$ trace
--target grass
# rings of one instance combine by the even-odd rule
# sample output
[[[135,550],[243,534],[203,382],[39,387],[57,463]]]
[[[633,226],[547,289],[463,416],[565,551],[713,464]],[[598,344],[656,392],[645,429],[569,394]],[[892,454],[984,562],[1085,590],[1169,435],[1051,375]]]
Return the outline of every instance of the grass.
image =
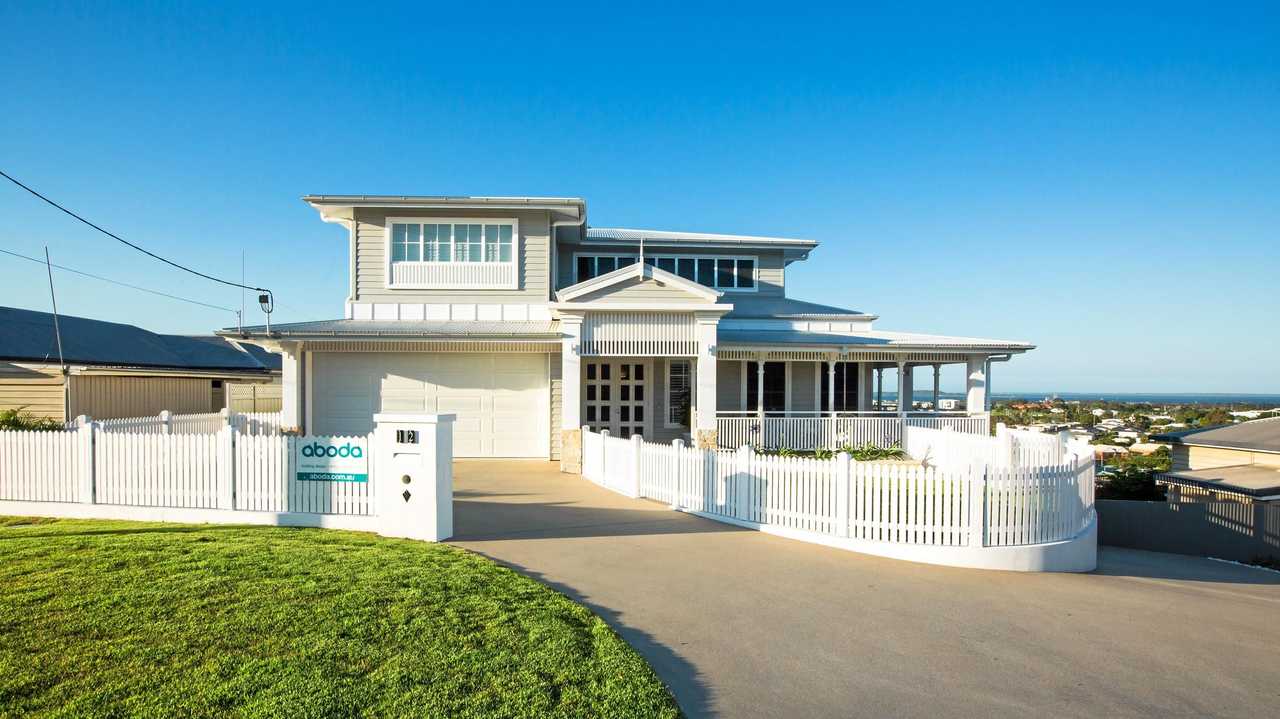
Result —
[[[677,717],[675,702],[644,660],[595,614],[548,588],[479,556],[448,546],[328,530],[0,518],[0,717],[398,717]]]

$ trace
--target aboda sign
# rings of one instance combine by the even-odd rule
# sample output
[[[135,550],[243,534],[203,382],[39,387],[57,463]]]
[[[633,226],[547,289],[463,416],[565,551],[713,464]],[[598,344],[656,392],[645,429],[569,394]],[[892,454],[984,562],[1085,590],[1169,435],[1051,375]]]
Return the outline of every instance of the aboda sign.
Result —
[[[325,437],[303,437],[297,441],[295,453],[296,477],[298,481],[323,481],[368,482],[367,441],[363,438]]]

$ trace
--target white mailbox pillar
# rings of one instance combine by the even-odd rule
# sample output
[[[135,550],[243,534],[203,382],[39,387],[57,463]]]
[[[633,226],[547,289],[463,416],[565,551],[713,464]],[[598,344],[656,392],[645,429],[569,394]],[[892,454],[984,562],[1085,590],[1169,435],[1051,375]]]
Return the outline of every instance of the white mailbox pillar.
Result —
[[[375,425],[372,464],[379,535],[385,536],[437,541],[446,539],[453,535],[452,430],[455,415],[406,414],[380,413],[373,416]]]

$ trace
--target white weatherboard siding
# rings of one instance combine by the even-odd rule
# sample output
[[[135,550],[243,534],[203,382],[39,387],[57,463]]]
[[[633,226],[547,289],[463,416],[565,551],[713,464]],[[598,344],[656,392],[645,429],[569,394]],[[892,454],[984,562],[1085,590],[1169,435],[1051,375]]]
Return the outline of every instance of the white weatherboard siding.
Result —
[[[372,430],[372,415],[378,412],[416,412],[457,414],[454,430],[454,455],[460,457],[549,457],[550,393],[546,354],[396,353],[316,353],[313,362],[312,398],[315,434],[363,434]]]
[[[363,304],[383,303],[390,307],[397,303],[445,303],[514,304],[546,302],[550,295],[549,213],[542,210],[458,210],[436,211],[360,208],[357,212],[354,272],[355,302]],[[516,289],[431,290],[427,289],[389,289],[386,284],[387,262],[387,218],[421,217],[424,222],[434,217],[458,218],[464,216],[478,220],[515,218],[518,222],[518,280]]]

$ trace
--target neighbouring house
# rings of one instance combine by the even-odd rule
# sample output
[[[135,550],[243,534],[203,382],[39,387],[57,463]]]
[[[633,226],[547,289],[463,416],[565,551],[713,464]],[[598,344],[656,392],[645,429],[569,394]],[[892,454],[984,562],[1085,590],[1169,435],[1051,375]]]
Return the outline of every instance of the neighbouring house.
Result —
[[[83,415],[99,419],[153,415],[166,410],[176,413],[204,413],[218,411],[226,404],[227,392],[239,392],[242,385],[265,385],[279,381],[280,357],[259,347],[212,336],[162,335],[131,325],[60,315],[56,335],[53,314],[0,306],[0,409],[20,409],[33,415],[63,421]],[[58,333],[61,337],[61,362],[59,354]]]
[[[1171,444],[1171,471],[1157,476],[1157,481],[1169,487],[1168,502],[1234,501],[1239,502],[1280,502],[1280,418],[1256,420],[1235,424],[1153,436],[1152,440]]]
[[[1034,348],[1025,342],[933,335],[876,329],[877,315],[793,298],[786,283],[789,265],[808,260],[819,243],[803,239],[592,227],[583,199],[538,197],[304,196],[323,220],[347,228],[350,282],[342,319],[221,330],[219,334],[283,353],[282,413],[285,426],[319,434],[368,433],[376,411],[455,413],[454,444],[456,456],[560,458],[566,471],[579,471],[581,427],[660,441],[682,439],[706,447],[746,444],[761,427],[796,428],[786,441],[812,445],[836,437],[806,430],[812,420],[837,417],[933,417],[906,407],[884,411],[884,373],[898,378],[895,396],[910,396],[920,375],[933,372],[933,405],[937,407],[940,365],[959,364],[965,368],[967,417],[987,417],[991,365]]]

